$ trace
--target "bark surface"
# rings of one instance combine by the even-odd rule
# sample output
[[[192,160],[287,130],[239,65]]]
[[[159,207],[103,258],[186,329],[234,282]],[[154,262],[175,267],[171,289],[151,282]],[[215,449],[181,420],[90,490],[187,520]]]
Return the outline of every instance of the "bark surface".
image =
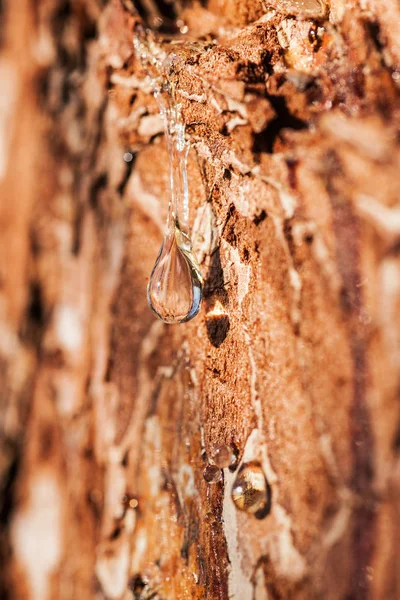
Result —
[[[20,600],[151,599],[168,600],[399,599],[400,380],[400,141],[400,7],[395,0],[332,1],[329,5],[315,0],[102,1],[94,0],[1,1],[0,168],[0,397],[1,597]],[[203,50],[180,65],[178,77],[182,110],[192,144],[189,156],[190,211],[195,248],[205,282],[203,309],[193,321],[176,327],[155,320],[146,303],[146,285],[161,242],[169,195],[168,157],[158,109],[133,50],[133,31],[139,20],[162,28],[177,19],[183,36],[207,42]],[[255,461],[262,467],[271,490],[271,510],[262,520],[236,508],[230,496],[236,473],[225,468],[220,482],[208,484],[202,476],[214,447],[232,444],[241,465]]]

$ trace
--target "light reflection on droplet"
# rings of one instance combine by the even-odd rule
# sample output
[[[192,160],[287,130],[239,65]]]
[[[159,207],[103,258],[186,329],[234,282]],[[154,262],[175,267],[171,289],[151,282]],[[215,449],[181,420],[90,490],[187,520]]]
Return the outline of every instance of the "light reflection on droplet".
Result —
[[[225,316],[227,313],[222,304],[219,300],[216,300],[215,304],[211,310],[207,312],[207,318],[214,317]]]
[[[139,503],[137,498],[124,494],[121,498],[121,503],[127,508],[135,509],[138,508]]]
[[[124,161],[127,162],[131,162],[133,159],[133,154],[130,152],[125,152],[123,156]]]

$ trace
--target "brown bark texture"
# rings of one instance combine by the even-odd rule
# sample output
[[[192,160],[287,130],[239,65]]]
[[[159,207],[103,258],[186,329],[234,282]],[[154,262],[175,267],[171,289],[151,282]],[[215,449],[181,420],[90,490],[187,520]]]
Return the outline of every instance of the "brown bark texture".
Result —
[[[109,0],[2,0],[0,52],[0,404],[1,408],[0,511],[1,598],[16,600],[151,600],[400,599],[400,431],[400,142],[400,6],[396,0],[334,0],[329,4],[313,0]],[[204,299],[199,316],[184,325],[166,325],[154,317],[146,302],[146,285],[161,243],[169,195],[168,155],[158,108],[132,46],[137,22],[168,30],[176,20],[181,37],[206,43],[179,66],[178,91],[191,145],[188,161],[191,223],[194,245],[204,279]],[[236,477],[249,463],[262,469],[271,492],[268,510],[256,515],[235,505],[230,494]],[[209,484],[202,476],[217,446],[231,446],[237,454],[236,468],[224,468],[218,481]]]

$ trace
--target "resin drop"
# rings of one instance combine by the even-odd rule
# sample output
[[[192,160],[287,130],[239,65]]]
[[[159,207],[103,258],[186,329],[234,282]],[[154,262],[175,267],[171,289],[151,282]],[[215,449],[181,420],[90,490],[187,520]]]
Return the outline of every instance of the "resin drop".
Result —
[[[178,242],[179,232],[173,232],[165,236],[162,246],[151,275],[148,287],[148,301],[151,308],[156,315],[166,323],[182,323],[191,319],[199,312],[202,294],[202,280],[197,265],[189,254],[184,251]]]
[[[214,446],[210,455],[210,460],[217,466],[222,469],[223,468],[233,467],[237,461],[237,455],[235,451],[231,446],[224,445]]]
[[[247,463],[242,467],[237,476],[232,488],[232,499],[236,507],[240,510],[253,514],[258,518],[263,518],[268,514],[270,501],[270,490],[263,471],[261,467],[258,463]]]
[[[222,472],[220,468],[219,468],[215,465],[208,465],[205,469],[203,473],[203,476],[206,482],[210,484],[215,483],[216,483],[221,480],[222,476]]]
[[[185,126],[181,112],[181,106],[178,100],[179,92],[176,71],[186,67],[181,53],[186,49],[171,47],[174,50],[168,53],[147,33],[139,29],[135,38],[136,54],[146,71],[163,120],[169,158],[170,188],[171,195],[164,239],[149,281],[147,296],[150,307],[155,314],[167,324],[182,323],[190,320],[199,312],[202,296],[202,279],[199,267],[192,250],[189,223],[189,198],[187,164],[189,144],[185,137]]]
[[[162,246],[151,275],[148,287],[148,300],[150,307],[156,315],[166,323],[183,323],[193,318],[199,312],[202,296],[202,279],[196,259],[192,251],[192,245],[189,233],[189,203],[187,173],[187,156],[189,145],[186,141],[184,135],[185,128],[181,118],[180,106],[176,105],[167,109],[160,103],[160,111],[164,118],[165,131],[167,139],[170,162],[170,181],[171,193],[165,234]]]

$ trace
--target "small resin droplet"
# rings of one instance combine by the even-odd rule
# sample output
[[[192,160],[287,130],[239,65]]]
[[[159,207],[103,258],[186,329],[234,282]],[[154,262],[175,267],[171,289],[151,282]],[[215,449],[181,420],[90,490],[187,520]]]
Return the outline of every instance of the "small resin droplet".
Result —
[[[133,159],[133,154],[130,152],[125,152],[123,156],[124,161],[128,163],[132,161]]]
[[[137,508],[139,504],[138,500],[134,497],[124,494],[121,499],[122,504],[126,507],[124,508],[130,508],[135,509]]]
[[[210,461],[220,468],[226,468],[234,466],[237,461],[237,455],[234,449],[230,446],[224,445],[214,446],[210,455]]]
[[[232,488],[232,499],[238,509],[255,515],[258,518],[263,518],[268,514],[270,501],[270,490],[263,471],[261,467],[258,463],[247,463],[240,469]]]
[[[222,472],[220,468],[215,465],[208,465],[205,469],[203,473],[203,476],[206,482],[210,484],[216,483],[221,480],[222,476]]]

